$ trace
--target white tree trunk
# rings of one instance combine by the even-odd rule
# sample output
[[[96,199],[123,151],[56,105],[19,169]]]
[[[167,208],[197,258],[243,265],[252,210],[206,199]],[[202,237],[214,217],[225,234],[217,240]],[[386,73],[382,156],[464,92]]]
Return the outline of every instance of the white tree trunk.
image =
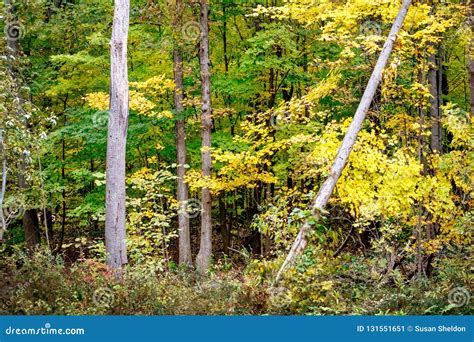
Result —
[[[127,64],[127,45],[130,4],[129,0],[115,0],[114,15],[110,48],[111,67],[110,92],[110,106],[107,147],[106,184],[106,219],[105,232],[107,256],[107,262],[118,277],[123,265],[127,263],[126,242],[126,214],[125,209],[126,198],[125,171],[126,144],[128,123],[129,103],[128,75]]]
[[[353,119],[343,140],[340,146],[336,157],[331,167],[330,174],[321,187],[310,208],[312,214],[318,221],[327,203],[344,168],[362,125],[382,77],[382,74],[392,50],[397,35],[403,23],[409,8],[411,4],[411,0],[404,0],[401,8],[396,18],[373,71]],[[312,227],[307,220],[303,225],[300,231],[275,279],[275,284],[279,281],[286,268],[291,265],[304,249],[307,243],[307,236]]]
[[[208,0],[201,0],[200,4],[201,28],[201,37],[199,49],[202,95],[202,116],[201,120],[202,126],[202,176],[210,180],[212,169],[211,150],[210,152],[211,144],[212,115],[210,91],[210,66],[209,53],[208,4]],[[200,247],[196,262],[198,272],[203,273],[207,272],[210,262],[212,251],[212,217],[211,213],[212,207],[211,190],[207,187],[202,189],[202,193],[201,197],[202,203],[201,226]]]

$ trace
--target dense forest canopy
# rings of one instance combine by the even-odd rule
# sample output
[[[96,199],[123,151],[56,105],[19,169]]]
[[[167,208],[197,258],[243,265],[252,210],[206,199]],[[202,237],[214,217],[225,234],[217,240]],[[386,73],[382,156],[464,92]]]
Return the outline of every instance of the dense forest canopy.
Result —
[[[469,311],[470,258],[473,222],[472,193],[474,86],[473,5],[466,1],[413,1],[377,0],[131,0],[5,0],[2,8],[0,130],[2,173],[0,224],[1,296],[6,301],[0,312],[43,314],[124,313],[128,314],[195,313],[332,313],[460,313]],[[379,83],[374,84],[357,138],[321,210],[313,209],[322,184],[334,174],[334,162],[356,112],[386,50],[388,54]],[[304,246],[275,282],[276,276],[302,227],[309,227]],[[404,25],[390,37],[398,17]],[[104,305],[97,297],[115,298]],[[406,5],[406,18],[398,12]]]

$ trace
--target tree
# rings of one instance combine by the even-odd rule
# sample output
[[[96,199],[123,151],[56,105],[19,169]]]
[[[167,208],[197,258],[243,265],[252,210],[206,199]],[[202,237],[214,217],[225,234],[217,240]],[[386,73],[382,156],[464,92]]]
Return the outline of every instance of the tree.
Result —
[[[404,21],[412,0],[404,0],[395,20],[375,66],[353,119],[343,140],[330,170],[330,174],[321,187],[317,195],[311,205],[311,213],[316,221],[320,219],[325,207],[346,164],[373,99],[382,77],[382,74],[391,53],[397,35]],[[306,220],[299,232],[298,235],[276,277],[276,283],[278,282],[286,268],[298,257],[307,245],[307,236],[312,229],[315,220]]]
[[[112,36],[110,44],[110,108],[108,128],[106,178],[106,212],[105,235],[108,265],[115,271],[116,276],[120,276],[121,267],[127,263],[126,238],[126,218],[125,211],[126,199],[125,170],[126,147],[129,107],[129,95],[127,61],[127,46],[130,4],[129,0],[116,0],[114,7],[114,16],[112,30]]]
[[[210,182],[212,169],[211,146],[212,113],[210,91],[210,71],[209,48],[209,37],[208,16],[209,8],[207,0],[200,0],[200,19],[201,37],[199,45],[199,53],[201,84],[202,110],[201,118],[202,132],[202,146],[201,150],[202,166],[202,175],[206,182]],[[212,250],[212,200],[209,186],[205,185],[202,189],[201,194],[202,205],[200,247],[196,262],[197,268],[200,273],[206,273],[209,267]]]
[[[190,235],[189,216],[186,212],[188,199],[188,190],[187,185],[184,181],[186,170],[185,166],[186,162],[186,142],[185,121],[183,117],[183,100],[184,96],[183,81],[183,61],[181,43],[178,38],[182,29],[183,3],[181,0],[176,0],[175,7],[174,23],[173,24],[176,38],[175,45],[173,52],[173,66],[175,86],[174,95],[174,101],[176,114],[175,131],[176,158],[177,162],[177,199],[179,203],[178,220],[179,244],[179,263],[188,266],[192,265],[191,246]]]
[[[4,141],[3,134],[3,130],[0,130],[0,142],[1,156],[2,164],[1,169],[2,177],[1,181],[0,200],[0,222],[1,226],[0,231],[0,241],[3,240],[3,235],[7,228],[7,224],[5,216],[3,210],[3,204],[5,196],[6,191],[7,175],[7,166],[5,146]]]
[[[428,73],[428,77],[430,89],[430,105],[431,127],[431,149],[435,152],[441,152],[442,146],[441,144],[442,140],[441,115],[441,110],[440,106],[442,105],[441,101],[440,86],[440,79],[439,75],[442,71],[440,65],[439,60],[434,53],[429,56],[429,62],[430,64]]]
[[[468,12],[472,38],[469,45],[468,56],[468,63],[469,79],[470,105],[470,109],[471,117],[474,117],[474,61],[472,57],[474,53],[474,3],[472,0],[470,3],[470,7]]]
[[[5,0],[6,12],[6,27],[5,32],[6,36],[8,60],[10,61],[9,68],[10,75],[12,82],[13,91],[18,100],[16,111],[17,116],[24,118],[23,123],[25,132],[29,131],[30,127],[27,117],[23,108],[25,101],[21,93],[21,82],[17,71],[13,62],[19,58],[20,54],[18,41],[21,36],[21,32],[22,28],[16,23],[14,19],[16,15],[14,3],[9,0]],[[38,218],[36,209],[30,208],[26,208],[23,214],[23,226],[27,250],[31,251],[34,247],[40,243],[40,234]],[[23,193],[29,189],[30,185],[27,179],[28,165],[25,154],[23,154],[19,163],[19,186]]]

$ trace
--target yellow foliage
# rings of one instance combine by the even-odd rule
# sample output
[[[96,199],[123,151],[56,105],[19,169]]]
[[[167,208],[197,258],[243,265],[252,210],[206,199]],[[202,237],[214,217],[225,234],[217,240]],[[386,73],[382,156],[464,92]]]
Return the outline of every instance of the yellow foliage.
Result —
[[[174,81],[170,79],[166,79],[164,75],[156,76],[142,82],[130,82],[129,85],[131,88],[129,91],[129,108],[142,115],[159,118],[172,118],[173,114],[168,110],[157,112],[158,106],[153,100],[154,97],[162,95],[169,91],[173,91],[175,87]],[[96,93],[86,94],[85,99],[89,106],[101,110],[105,110],[109,109],[110,95],[101,91]]]
[[[167,79],[164,74],[163,75],[155,76],[150,78],[145,81],[141,82],[129,82],[130,87],[147,94],[155,95],[159,95],[164,94],[168,91],[173,91],[175,87],[175,82],[171,79]]]
[[[102,92],[98,92],[94,93],[90,93],[85,96],[85,99],[89,106],[100,110],[107,110],[109,109],[109,105],[110,99],[109,94]]]

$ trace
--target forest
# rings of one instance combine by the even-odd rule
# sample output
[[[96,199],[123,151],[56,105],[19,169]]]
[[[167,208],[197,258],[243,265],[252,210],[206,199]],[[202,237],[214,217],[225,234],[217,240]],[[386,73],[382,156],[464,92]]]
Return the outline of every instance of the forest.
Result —
[[[472,315],[472,234],[474,225],[472,172],[474,149],[472,121],[474,113],[474,2],[463,0],[4,0],[2,4],[0,51],[0,171],[0,315]]]

